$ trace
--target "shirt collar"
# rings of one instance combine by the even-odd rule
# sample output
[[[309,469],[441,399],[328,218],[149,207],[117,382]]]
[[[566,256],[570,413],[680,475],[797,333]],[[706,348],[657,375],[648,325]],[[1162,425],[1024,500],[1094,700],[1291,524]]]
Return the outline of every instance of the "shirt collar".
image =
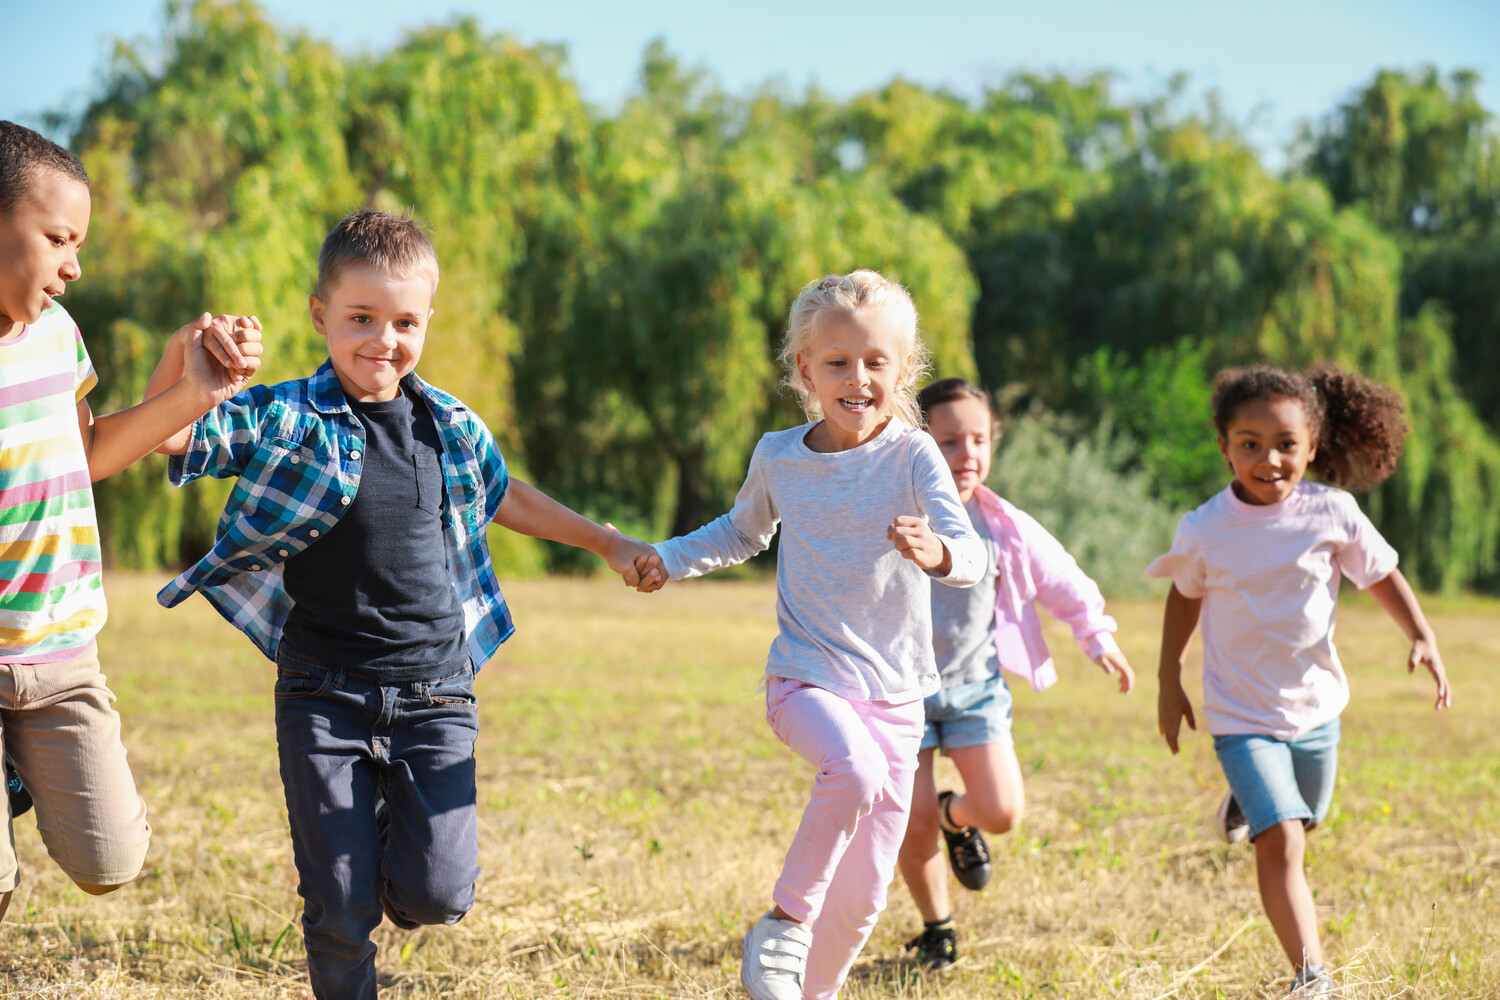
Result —
[[[345,395],[329,360],[326,360],[308,380],[307,389],[310,403],[320,414],[345,413],[351,412]]]
[[[331,360],[326,360],[307,381],[308,398],[313,408],[322,414],[351,413],[346,396],[332,367]],[[413,371],[403,379],[432,409],[434,416],[445,422],[452,420],[458,404],[457,399],[430,385]]]

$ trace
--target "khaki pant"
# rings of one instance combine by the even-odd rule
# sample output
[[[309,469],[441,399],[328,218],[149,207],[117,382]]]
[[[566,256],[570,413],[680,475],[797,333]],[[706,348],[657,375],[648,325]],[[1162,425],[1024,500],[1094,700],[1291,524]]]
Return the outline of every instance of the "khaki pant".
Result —
[[[150,836],[145,804],[137,794],[120,735],[120,718],[111,706],[115,699],[102,675],[95,647],[73,659],[54,663],[0,663],[0,749],[11,761],[34,800],[38,830],[51,857],[74,882],[107,886],[123,884],[137,876],[143,864]],[[7,837],[0,841],[0,893],[12,891],[20,881],[8,806],[6,802]]]

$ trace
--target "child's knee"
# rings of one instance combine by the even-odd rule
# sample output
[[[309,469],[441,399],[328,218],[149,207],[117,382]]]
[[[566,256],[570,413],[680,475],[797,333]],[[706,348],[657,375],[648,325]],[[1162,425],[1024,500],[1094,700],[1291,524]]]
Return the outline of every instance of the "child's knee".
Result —
[[[889,766],[884,757],[877,752],[867,753],[854,753],[848,758],[831,765],[824,772],[831,785],[836,788],[861,812],[866,812],[880,800],[889,779]]]
[[[1254,845],[1258,861],[1262,863],[1291,864],[1301,864],[1305,848],[1305,833],[1303,821],[1298,818],[1278,822],[1257,835],[1254,841]]]
[[[975,825],[986,834],[1006,834],[1019,825],[1025,806],[1020,802],[1006,802],[986,803],[981,807],[970,797],[968,804],[975,820]]]
[[[131,880],[109,884],[101,884],[75,880],[75,885],[89,895],[100,896],[114,892],[128,885]]]
[[[391,886],[388,904],[406,921],[418,925],[451,925],[462,919],[472,907],[475,897],[475,882],[457,883],[437,877],[420,886],[398,888]]]

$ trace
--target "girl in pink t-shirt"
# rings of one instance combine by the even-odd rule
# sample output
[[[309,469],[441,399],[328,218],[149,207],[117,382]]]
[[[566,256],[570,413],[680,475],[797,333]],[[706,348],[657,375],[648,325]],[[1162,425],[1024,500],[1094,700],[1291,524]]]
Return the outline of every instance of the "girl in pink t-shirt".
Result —
[[[1393,473],[1406,431],[1398,395],[1380,384],[1328,364],[1300,373],[1265,367],[1222,370],[1214,379],[1213,410],[1219,445],[1234,477],[1227,488],[1182,518],[1171,551],[1152,562],[1148,574],[1172,579],[1163,628],[1158,709],[1160,732],[1175,755],[1181,721],[1196,729],[1195,715],[1180,682],[1183,652],[1202,614],[1204,638],[1204,715],[1230,788],[1218,812],[1219,834],[1229,843],[1249,838],[1254,844],[1261,897],[1269,920],[1296,971],[1288,997],[1338,996],[1320,950],[1313,901],[1304,873],[1305,834],[1327,815],[1334,789],[1340,713],[1348,701],[1348,683],[1332,642],[1341,574],[1372,594],[1412,642],[1407,669],[1426,668],[1437,682],[1437,709],[1451,704],[1451,693],[1436,641],[1392,550],[1348,493],[1333,486],[1367,490]],[[1304,481],[1309,467],[1331,486]]]

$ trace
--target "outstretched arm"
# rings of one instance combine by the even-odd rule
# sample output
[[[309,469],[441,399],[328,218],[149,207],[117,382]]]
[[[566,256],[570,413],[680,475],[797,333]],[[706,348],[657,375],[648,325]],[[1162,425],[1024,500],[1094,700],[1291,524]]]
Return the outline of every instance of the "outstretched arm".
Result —
[[[1435,708],[1440,709],[1452,706],[1451,690],[1437,645],[1435,634],[1426,620],[1412,589],[1399,568],[1368,588],[1369,592],[1398,625],[1412,644],[1407,663],[1409,673],[1414,672],[1419,664],[1425,667],[1434,679],[1437,689]]]
[[[1168,595],[1165,608],[1159,669],[1158,719],[1160,732],[1173,754],[1179,753],[1178,739],[1181,723],[1185,719],[1190,729],[1196,730],[1196,723],[1190,702],[1181,684],[1182,660],[1188,643],[1197,625],[1201,611],[1202,599],[1187,598],[1174,585]]]
[[[645,543],[602,526],[559,503],[529,484],[512,479],[492,522],[512,531],[585,549],[599,555],[614,572],[621,574],[628,586],[638,586],[641,576],[637,570],[637,558],[650,558],[656,555],[654,549]]]

